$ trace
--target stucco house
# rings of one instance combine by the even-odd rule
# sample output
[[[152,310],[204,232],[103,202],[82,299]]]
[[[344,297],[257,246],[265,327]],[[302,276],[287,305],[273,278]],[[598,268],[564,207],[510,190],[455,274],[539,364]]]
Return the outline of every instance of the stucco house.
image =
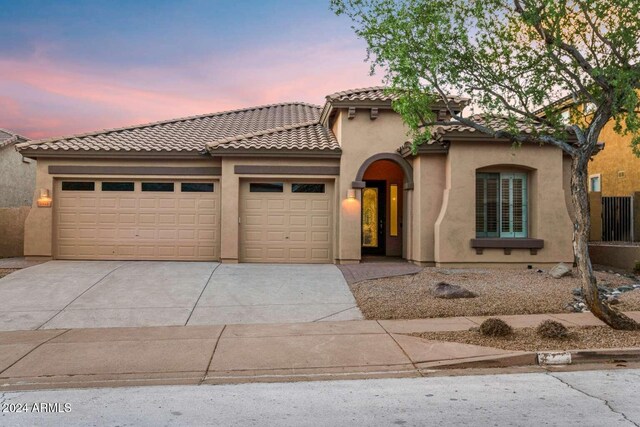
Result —
[[[525,145],[515,150],[508,141],[490,139],[461,125],[434,128],[434,139],[413,154],[407,142],[407,128],[391,107],[392,98],[380,87],[343,91],[327,96],[323,107],[297,102],[276,104],[19,144],[21,155],[38,160],[37,194],[26,224],[25,245],[26,256],[62,259],[212,260],[227,262],[316,263],[357,263],[367,254],[400,257],[421,265],[457,266],[470,265],[538,266],[573,260],[568,177],[569,160],[560,149],[549,146]],[[450,98],[462,110],[469,100]],[[446,116],[444,105],[433,105],[434,111]]]
[[[34,194],[36,170],[35,161],[22,157],[14,148],[16,144],[28,141],[28,138],[4,129],[0,129],[0,237],[0,257],[8,257],[23,256],[24,223],[31,206]]]

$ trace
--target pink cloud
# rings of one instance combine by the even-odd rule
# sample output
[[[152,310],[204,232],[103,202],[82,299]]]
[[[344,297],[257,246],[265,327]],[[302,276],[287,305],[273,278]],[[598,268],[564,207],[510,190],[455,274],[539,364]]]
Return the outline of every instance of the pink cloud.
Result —
[[[0,59],[0,88],[6,93],[0,100],[0,124],[25,133],[34,138],[94,130],[270,103],[289,101],[324,102],[324,96],[338,90],[379,84],[381,78],[368,76],[368,64],[363,63],[364,49],[359,43],[348,47],[337,41],[313,46],[282,46],[256,51],[241,51],[226,57],[204,58],[196,63],[160,68],[142,67],[114,72],[97,68],[85,68],[73,64],[56,62],[39,55],[26,60]]]

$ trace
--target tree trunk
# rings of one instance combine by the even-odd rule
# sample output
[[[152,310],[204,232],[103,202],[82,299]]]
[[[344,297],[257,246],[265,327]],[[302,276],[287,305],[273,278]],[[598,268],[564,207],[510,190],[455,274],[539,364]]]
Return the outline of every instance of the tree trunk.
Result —
[[[587,187],[587,181],[589,154],[584,152],[578,152],[573,155],[571,174],[571,194],[575,215],[573,235],[573,241],[574,253],[582,286],[583,293],[587,307],[598,318],[614,329],[625,330],[635,330],[640,329],[640,325],[632,319],[609,306],[608,302],[600,300],[597,285],[597,281],[594,274],[588,250],[588,242],[590,230],[590,212]]]

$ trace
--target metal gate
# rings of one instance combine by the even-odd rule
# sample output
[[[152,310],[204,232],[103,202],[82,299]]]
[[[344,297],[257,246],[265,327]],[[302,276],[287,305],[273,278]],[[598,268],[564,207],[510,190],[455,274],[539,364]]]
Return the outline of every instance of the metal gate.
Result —
[[[602,241],[612,241],[631,242],[634,240],[633,231],[633,197],[602,197]]]

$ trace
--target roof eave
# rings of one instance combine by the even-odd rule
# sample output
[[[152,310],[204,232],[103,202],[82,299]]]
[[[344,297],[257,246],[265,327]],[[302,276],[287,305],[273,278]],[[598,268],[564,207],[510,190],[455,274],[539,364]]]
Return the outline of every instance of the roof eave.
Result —
[[[279,157],[283,155],[290,157],[303,157],[326,158],[337,158],[341,157],[342,152],[340,149],[326,150],[315,150],[293,149],[229,149],[219,148],[217,149],[209,150],[209,154],[214,157],[237,156],[245,157],[250,156],[256,156]]]
[[[135,151],[95,150],[55,150],[29,149],[25,148],[18,151],[24,156],[31,159],[44,158],[85,158],[108,159],[147,159],[151,158],[156,159],[200,159],[208,157],[207,153],[196,152],[192,151]]]

